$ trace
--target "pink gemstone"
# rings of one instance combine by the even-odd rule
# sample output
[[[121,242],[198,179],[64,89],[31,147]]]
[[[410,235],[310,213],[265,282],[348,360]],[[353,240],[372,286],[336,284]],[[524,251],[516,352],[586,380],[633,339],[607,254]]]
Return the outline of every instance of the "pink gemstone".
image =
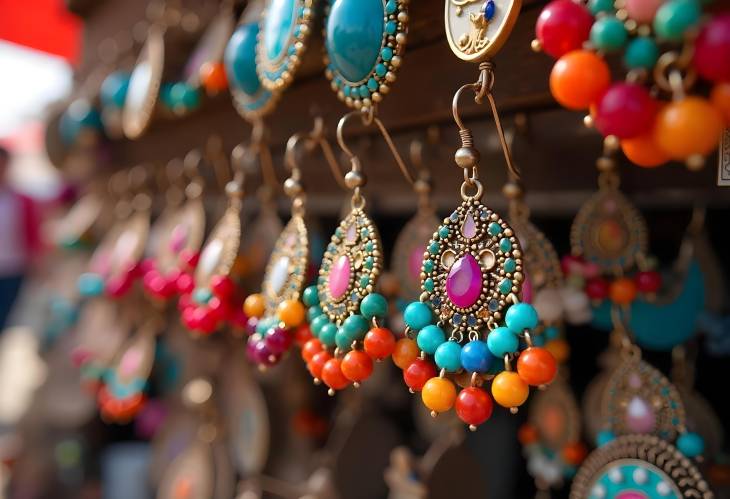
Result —
[[[186,224],[180,224],[175,226],[171,233],[170,242],[169,242],[171,251],[178,253],[183,250],[187,242],[188,234],[188,228]]]
[[[425,251],[425,246],[421,245],[413,249],[409,257],[408,262],[408,267],[410,276],[415,280],[420,280],[420,275],[421,268],[423,261],[423,255]]]
[[[532,283],[528,273],[524,273],[526,274],[525,279],[522,286],[522,297],[521,301],[531,304],[533,299],[533,294]]]
[[[346,292],[349,286],[351,274],[351,268],[349,256],[341,255],[335,262],[331,268],[328,280],[328,285],[331,297],[336,300],[341,298]]]
[[[471,212],[469,212],[461,228],[462,233],[466,238],[471,239],[475,237],[477,232],[476,224],[472,215]]]
[[[641,378],[638,374],[634,373],[631,373],[629,377],[628,384],[630,388],[637,390],[641,387],[642,383]]]
[[[629,17],[639,23],[648,24],[652,22],[657,11],[664,1],[665,0],[627,0],[625,6]]]
[[[650,433],[654,431],[656,422],[656,416],[652,406],[643,399],[637,396],[632,398],[629,403],[626,410],[626,424],[630,431],[636,433]]]
[[[446,283],[446,291],[450,301],[460,308],[467,308],[473,305],[478,299],[480,295],[482,286],[482,281],[481,268],[476,260],[472,255],[467,253],[456,261],[452,266],[449,272]]]
[[[346,234],[346,242],[351,243],[352,243],[356,242],[357,238],[357,229],[355,223],[352,223],[348,228]]]
[[[616,499],[648,499],[646,495],[640,492],[632,491],[629,491],[625,492],[620,492],[616,497]]]
[[[119,370],[121,375],[126,378],[133,376],[142,364],[143,356],[143,352],[137,348],[131,348],[125,352],[120,361]]]

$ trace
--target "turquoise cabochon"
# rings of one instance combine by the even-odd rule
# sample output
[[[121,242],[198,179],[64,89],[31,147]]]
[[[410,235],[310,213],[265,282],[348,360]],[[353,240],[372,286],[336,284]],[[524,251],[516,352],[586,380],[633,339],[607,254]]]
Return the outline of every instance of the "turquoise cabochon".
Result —
[[[704,309],[705,298],[704,279],[699,265],[696,261],[692,261],[689,267],[680,293],[673,301],[663,304],[654,303],[641,299],[635,300],[631,307],[630,320],[630,328],[638,344],[643,348],[659,351],[669,351],[674,347],[689,340],[695,333],[697,329],[697,322]],[[592,325],[599,329],[608,331],[613,328],[611,317],[611,305],[609,301],[604,301],[599,306],[594,307]]]

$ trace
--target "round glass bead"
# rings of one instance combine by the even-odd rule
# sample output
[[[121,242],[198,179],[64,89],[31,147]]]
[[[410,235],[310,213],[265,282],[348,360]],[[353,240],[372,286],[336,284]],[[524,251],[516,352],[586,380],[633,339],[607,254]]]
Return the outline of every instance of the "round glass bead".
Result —
[[[322,315],[323,313],[321,306],[317,305],[313,305],[315,306],[310,306],[307,312],[307,318],[310,323],[314,321],[314,319]]]
[[[557,58],[573,50],[581,48],[584,42],[588,39],[593,19],[588,10],[582,4],[568,0],[554,0],[545,6],[539,15],[536,25],[536,37],[542,48],[547,54]]]
[[[628,40],[628,33],[623,23],[614,16],[607,16],[599,19],[593,24],[590,33],[590,39],[594,46],[598,49],[608,53],[617,51],[622,49]]]
[[[702,437],[696,433],[687,432],[679,436],[677,440],[677,446],[682,453],[686,456],[692,458],[699,456],[704,452],[705,445]]]
[[[526,329],[534,329],[538,324],[538,316],[536,310],[532,305],[524,303],[518,303],[511,306],[507,311],[505,317],[505,322],[507,327],[516,334],[520,334]]]
[[[461,353],[461,347],[456,341],[447,341],[439,345],[434,354],[434,359],[439,369],[444,369],[448,372],[457,372],[461,367],[461,363],[460,359]]]
[[[319,305],[319,298],[317,286],[314,285],[307,287],[304,291],[302,295],[302,300],[307,307],[311,307]]]
[[[320,329],[318,337],[321,343],[325,345],[330,347],[335,346],[336,342],[336,336],[338,332],[338,329],[336,325],[328,321]]]
[[[480,373],[487,372],[490,366],[493,357],[488,347],[486,342],[479,340],[471,340],[462,347],[460,355],[461,363],[464,369],[470,372],[478,372]]]
[[[344,330],[348,336],[352,338],[353,340],[362,338],[369,329],[369,323],[367,319],[361,315],[355,314],[346,318],[342,325],[342,330]]]
[[[320,333],[324,325],[330,323],[329,319],[326,315],[322,314],[313,319],[310,324],[310,328],[314,336],[318,336]]]
[[[445,332],[439,327],[435,325],[428,325],[420,330],[417,336],[417,342],[419,349],[430,355],[435,354],[437,348],[446,341]]]
[[[627,68],[632,69],[652,69],[658,60],[659,50],[655,41],[648,37],[637,37],[628,44],[624,57],[624,62]]]
[[[421,302],[411,302],[406,308],[404,312],[404,321],[412,330],[416,331],[420,330],[430,324],[431,324],[433,316],[432,312],[429,306]]]
[[[487,345],[492,354],[496,357],[501,358],[505,355],[517,351],[519,347],[519,341],[517,336],[509,329],[505,327],[499,327],[490,332],[487,337]]]
[[[387,300],[380,294],[376,293],[369,293],[362,301],[360,305],[360,311],[365,318],[370,319],[377,317],[383,317],[387,314],[388,308]]]
[[[615,9],[614,8],[614,0],[589,0],[588,7],[591,13],[595,16],[600,13],[613,13]]]
[[[670,0],[662,5],[657,11],[653,22],[654,30],[659,38],[672,41],[680,41],[687,30],[697,25],[700,19],[701,13],[701,9],[698,0]]]

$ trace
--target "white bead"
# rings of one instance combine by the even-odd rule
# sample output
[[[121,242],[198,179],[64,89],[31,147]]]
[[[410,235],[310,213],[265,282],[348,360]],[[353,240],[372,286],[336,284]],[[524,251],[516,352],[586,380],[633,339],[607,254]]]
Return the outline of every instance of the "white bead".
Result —
[[[666,496],[670,494],[671,490],[671,488],[666,482],[662,481],[657,484],[656,489],[657,493],[662,496]]]
[[[539,318],[546,323],[554,323],[561,319],[563,315],[563,301],[558,290],[554,289],[544,289],[535,294],[533,305],[538,313]]]
[[[646,483],[648,479],[648,474],[646,470],[642,468],[636,468],[633,473],[633,478],[634,482],[640,485],[642,485]]]
[[[586,294],[573,288],[567,287],[563,287],[560,292],[563,300],[564,307],[567,312],[575,312],[584,310],[589,307],[589,301]]]
[[[283,256],[278,259],[272,268],[269,283],[271,290],[275,295],[279,295],[289,276],[289,268],[290,258],[287,256]]]
[[[602,499],[606,497],[606,491],[605,487],[601,484],[597,484],[592,488],[591,493],[591,498],[600,499]]]
[[[622,473],[620,469],[618,468],[612,468],[608,473],[609,480],[613,483],[617,484],[621,482],[623,479]]]

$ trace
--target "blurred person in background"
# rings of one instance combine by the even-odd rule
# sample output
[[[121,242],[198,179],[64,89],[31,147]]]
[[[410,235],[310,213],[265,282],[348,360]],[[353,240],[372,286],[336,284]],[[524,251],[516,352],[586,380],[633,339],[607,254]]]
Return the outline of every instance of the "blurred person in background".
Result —
[[[0,144],[0,335],[4,329],[9,315],[20,290],[24,277],[29,269],[32,257],[39,247],[39,223],[33,201],[15,190],[8,184],[8,174],[11,160],[10,152]]]

